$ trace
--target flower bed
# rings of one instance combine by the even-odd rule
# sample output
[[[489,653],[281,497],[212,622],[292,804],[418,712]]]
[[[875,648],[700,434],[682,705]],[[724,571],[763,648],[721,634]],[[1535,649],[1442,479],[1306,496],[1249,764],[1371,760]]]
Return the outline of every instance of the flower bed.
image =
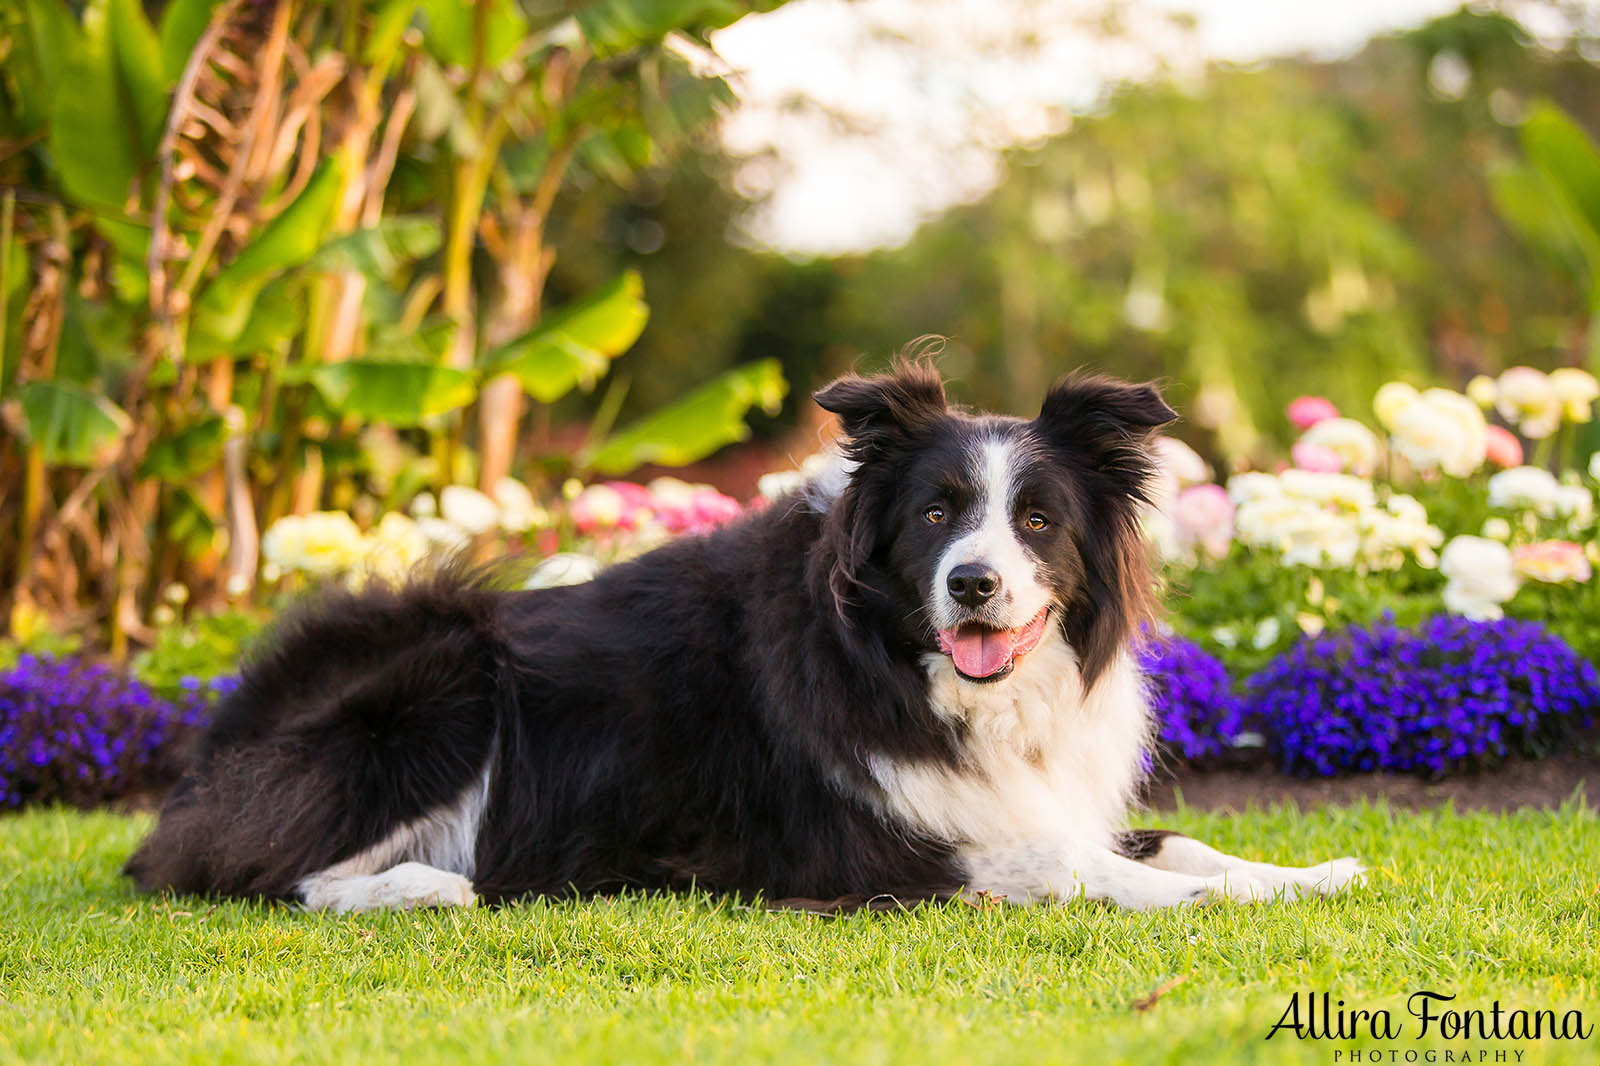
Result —
[[[231,688],[232,681],[188,682],[179,700],[162,699],[150,687],[107,666],[77,658],[59,659],[23,655],[14,668],[0,673],[0,809],[55,802],[86,808],[167,785],[178,775],[187,745],[205,724],[213,701]]]

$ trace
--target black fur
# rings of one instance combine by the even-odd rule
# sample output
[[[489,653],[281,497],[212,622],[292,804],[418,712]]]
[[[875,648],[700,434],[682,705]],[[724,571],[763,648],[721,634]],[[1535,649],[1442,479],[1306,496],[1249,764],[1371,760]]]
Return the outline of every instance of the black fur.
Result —
[[[377,842],[403,823],[455,801],[488,766],[489,800],[477,833],[474,891],[487,900],[693,885],[783,899],[941,898],[959,891],[963,874],[952,842],[925,838],[885,815],[866,755],[962,767],[963,731],[931,710],[921,656],[938,648],[924,608],[937,531],[918,518],[928,493],[962,493],[955,468],[974,433],[1007,433],[1039,452],[1028,492],[1060,519],[1035,547],[1057,583],[1059,626],[1082,655],[1089,684],[1149,607],[1149,576],[1135,518],[1150,460],[1143,447],[1150,429],[1172,416],[1153,389],[1082,378],[1053,388],[1037,420],[974,418],[948,408],[936,372],[905,364],[879,379],[845,378],[817,394],[819,404],[840,414],[858,467],[845,493],[822,513],[792,496],[709,536],[683,538],[575,588],[505,592],[450,572],[397,590],[327,593],[283,622],[222,708],[193,766],[166,803],[158,826],[125,868],[141,889],[291,899],[300,880]]]

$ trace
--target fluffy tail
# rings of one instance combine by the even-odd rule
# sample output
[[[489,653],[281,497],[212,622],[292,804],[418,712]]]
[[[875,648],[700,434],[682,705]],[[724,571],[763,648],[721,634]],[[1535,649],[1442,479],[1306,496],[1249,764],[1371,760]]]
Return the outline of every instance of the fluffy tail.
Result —
[[[305,877],[382,840],[399,826],[450,803],[481,774],[493,745],[506,660],[498,633],[498,597],[484,582],[446,573],[401,587],[326,591],[284,619],[243,671],[239,688],[224,701],[187,775],[173,788],[156,827],[123,869],[141,889],[230,896],[283,898]]]

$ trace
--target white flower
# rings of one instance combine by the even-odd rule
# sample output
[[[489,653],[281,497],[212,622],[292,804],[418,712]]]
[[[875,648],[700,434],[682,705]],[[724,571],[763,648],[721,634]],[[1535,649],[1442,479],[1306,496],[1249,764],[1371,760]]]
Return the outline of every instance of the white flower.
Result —
[[[1488,498],[1490,506],[1497,509],[1531,509],[1546,517],[1554,517],[1561,487],[1553,475],[1544,469],[1528,466],[1519,466],[1492,475],[1488,482]]]
[[[1278,618],[1273,616],[1261,620],[1255,628],[1252,640],[1252,646],[1259,651],[1272,647],[1277,643],[1281,633],[1281,624]]]
[[[524,583],[523,589],[539,589],[577,585],[593,579],[601,570],[600,562],[589,556],[572,552],[564,552],[552,555],[540,562]]]
[[[1238,505],[1254,500],[1270,497],[1278,497],[1283,495],[1283,490],[1278,478],[1270,474],[1255,472],[1245,472],[1233,475],[1227,482],[1227,490],[1231,499]],[[1600,458],[1600,453],[1595,454]]]
[[[1533,368],[1523,366],[1511,368],[1503,372],[1498,380],[1496,406],[1502,417],[1517,427],[1524,436],[1530,439],[1540,439],[1551,436],[1558,427],[1564,412],[1564,402],[1547,375]]]
[[[373,574],[392,580],[401,580],[429,553],[431,544],[419,521],[397,512],[385,514],[367,538],[365,565]]]
[[[1302,499],[1354,508],[1369,507],[1375,505],[1375,495],[1371,481],[1347,474],[1325,473],[1291,469],[1285,471],[1278,479],[1285,494]]]
[[[436,499],[431,493],[423,492],[414,498],[411,503],[409,509],[411,515],[416,518],[433,517],[439,513]]]
[[[441,490],[439,502],[442,517],[471,536],[485,533],[497,527],[500,522],[500,509],[494,500],[485,494],[467,486],[451,485]]]
[[[417,528],[428,542],[429,549],[445,555],[451,555],[463,550],[471,544],[471,538],[462,528],[447,520],[431,516],[424,516],[416,519]]]
[[[359,563],[364,554],[364,539],[354,520],[345,512],[314,512],[303,516],[285,516],[272,524],[262,538],[262,555],[282,571],[299,571],[317,577],[324,577],[350,569]]]
[[[1300,438],[1302,443],[1328,449],[1338,456],[1344,471],[1363,477],[1370,476],[1376,467],[1380,452],[1379,439],[1368,427],[1353,419],[1336,417],[1321,420],[1310,427]]]
[[[1600,450],[1592,454],[1587,465],[1587,470],[1590,478],[1595,480],[1600,481]]]
[[[1484,538],[1464,535],[1453,538],[1441,553],[1439,569],[1448,582],[1442,597],[1448,610],[1478,620],[1491,620],[1503,617],[1502,605],[1515,595],[1519,582],[1513,568],[1512,554],[1504,544]]]
[[[1561,402],[1567,419],[1576,423],[1585,423],[1591,421],[1593,400],[1600,397],[1600,383],[1590,374],[1578,368],[1562,367],[1551,372],[1548,377],[1549,385]]]
[[[549,516],[538,503],[529,489],[519,481],[509,477],[501,478],[492,488],[492,497],[500,512],[500,526],[509,533],[523,533],[530,529],[548,524]]]
[[[1394,449],[1419,471],[1441,470],[1454,477],[1467,477],[1481,466],[1487,455],[1487,425],[1481,410],[1467,397],[1449,390],[1433,388],[1421,393],[1396,416],[1390,426]]]
[[[1374,398],[1373,407],[1380,424],[1392,431],[1396,419],[1418,399],[1420,393],[1412,386],[1402,382],[1389,382],[1379,388]]]
[[[1482,530],[1482,536],[1503,543],[1509,541],[1512,531],[1510,524],[1506,519],[1497,516],[1488,518],[1484,523]]]
[[[1182,441],[1172,437],[1158,436],[1152,442],[1152,448],[1159,467],[1175,477],[1181,488],[1210,481],[1212,473],[1208,465],[1192,448]]]
[[[1575,527],[1585,526],[1592,520],[1594,513],[1594,497],[1588,489],[1580,485],[1558,485],[1553,501],[1555,515],[1569,519],[1571,525]]]

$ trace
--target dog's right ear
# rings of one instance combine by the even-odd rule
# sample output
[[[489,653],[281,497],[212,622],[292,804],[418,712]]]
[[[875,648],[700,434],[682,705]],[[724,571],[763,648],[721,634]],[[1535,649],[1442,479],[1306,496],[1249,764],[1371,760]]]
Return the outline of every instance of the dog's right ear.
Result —
[[[857,451],[869,451],[880,445],[908,436],[927,426],[948,408],[942,380],[933,367],[919,363],[901,363],[891,372],[866,378],[853,375],[842,376],[813,395],[821,408],[839,415],[844,430]]]

